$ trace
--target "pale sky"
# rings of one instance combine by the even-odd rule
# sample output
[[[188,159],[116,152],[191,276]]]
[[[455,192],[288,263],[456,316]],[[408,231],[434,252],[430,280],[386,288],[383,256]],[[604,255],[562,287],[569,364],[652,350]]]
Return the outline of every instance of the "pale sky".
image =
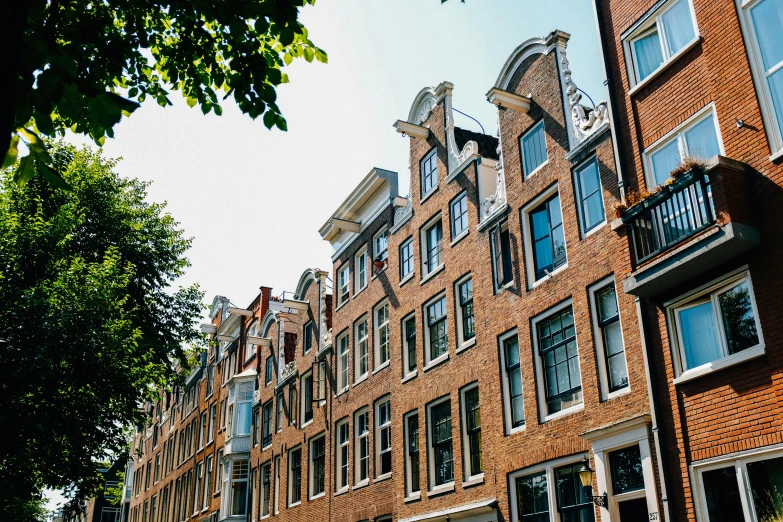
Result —
[[[168,201],[168,210],[194,240],[189,255],[192,265],[182,283],[199,282],[209,304],[216,293],[226,296],[239,307],[248,305],[262,285],[274,287],[274,294],[293,289],[305,268],[331,269],[329,244],[321,239],[317,231],[361,179],[375,166],[399,172],[401,194],[407,194],[409,184],[408,141],[393,130],[393,121],[406,118],[415,95],[423,88],[447,80],[454,83],[454,107],[479,119],[488,134],[497,135],[496,110],[485,98],[511,51],[523,41],[559,29],[573,35],[567,49],[575,83],[598,101],[605,99],[602,68],[591,0],[451,0],[442,6],[439,0],[322,0],[303,10],[301,19],[314,42],[329,54],[328,65],[298,61],[286,69],[291,81],[278,90],[278,103],[288,121],[289,132],[267,131],[260,118],[254,122],[226,100],[222,117],[203,115],[198,107],[190,109],[178,95],[172,96],[174,107],[161,108],[151,100],[115,128],[115,139],[108,139],[103,149],[108,157],[123,157],[117,169],[122,175],[154,181],[148,192],[151,201]],[[456,125],[479,131],[473,121],[456,114]]]

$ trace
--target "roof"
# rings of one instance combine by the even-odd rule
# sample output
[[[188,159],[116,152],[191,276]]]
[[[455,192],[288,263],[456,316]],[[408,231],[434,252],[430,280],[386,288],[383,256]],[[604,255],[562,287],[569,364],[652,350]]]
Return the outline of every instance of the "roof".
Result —
[[[479,150],[479,155],[485,158],[497,160],[499,159],[497,151],[498,143],[498,139],[488,135],[467,130],[456,127],[454,129],[456,142],[458,150],[463,150],[464,146],[467,142],[472,140],[477,142]]]

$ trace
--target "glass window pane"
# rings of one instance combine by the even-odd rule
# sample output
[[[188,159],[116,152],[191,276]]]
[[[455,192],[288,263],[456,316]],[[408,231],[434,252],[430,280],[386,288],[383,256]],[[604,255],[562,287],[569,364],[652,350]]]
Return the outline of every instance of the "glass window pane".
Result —
[[[728,344],[728,353],[733,354],[757,345],[759,342],[749,289],[747,282],[743,282],[718,296],[724,328]]]
[[[632,491],[639,490],[644,488],[644,481],[639,444],[609,453],[611,470],[612,484],[612,491],[614,495]]]
[[[768,79],[768,83],[771,94],[779,128],[783,134],[783,68],[777,70],[774,74],[770,75]],[[778,1],[783,4],[783,0]]]
[[[712,302],[708,301],[701,304],[678,311],[679,324],[682,334],[683,349],[685,353],[687,368],[693,368],[710,362],[719,359],[722,355],[718,334],[714,319]]]
[[[548,157],[546,147],[545,133],[544,124],[538,124],[522,138],[522,143],[524,166],[524,175],[527,176],[546,161]]]
[[[536,474],[525,477],[521,477],[516,480],[518,512],[522,520],[549,521],[549,511],[547,482],[545,472],[541,472]],[[527,515],[539,515],[534,518]]]
[[[745,520],[741,504],[739,488],[734,466],[704,472],[702,476],[704,487],[704,494],[710,522],[735,522]]]
[[[669,177],[672,171],[680,165],[681,159],[678,147],[678,142],[676,138],[671,140],[668,144],[656,151],[651,157],[653,170],[654,180],[657,185],[663,184]]]
[[[639,79],[640,81],[647,77],[659,67],[663,61],[663,57],[657,30],[655,30],[634,41],[633,45]]]
[[[714,117],[712,115],[685,132],[686,145],[689,156],[705,161],[716,155],[720,154],[719,144],[715,128]]]
[[[688,0],[680,0],[665,12],[661,18],[663,24],[670,56],[676,53],[688,43],[695,38],[695,32]]]
[[[763,0],[751,9],[751,14],[762,57],[764,68],[768,71],[783,60],[783,41],[780,31],[783,26],[783,0]]]
[[[747,463],[747,470],[754,506],[759,520],[763,522],[774,522],[783,519],[783,457]]]

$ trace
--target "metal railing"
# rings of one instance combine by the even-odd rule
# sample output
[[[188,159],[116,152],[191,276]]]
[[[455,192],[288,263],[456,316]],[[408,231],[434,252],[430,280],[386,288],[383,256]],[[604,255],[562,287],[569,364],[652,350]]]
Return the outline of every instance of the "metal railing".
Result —
[[[637,264],[641,263],[661,253],[713,224],[715,219],[708,177],[699,169],[694,169],[682,175],[672,184],[664,187],[662,191],[628,209],[623,217],[623,222],[629,225]]]

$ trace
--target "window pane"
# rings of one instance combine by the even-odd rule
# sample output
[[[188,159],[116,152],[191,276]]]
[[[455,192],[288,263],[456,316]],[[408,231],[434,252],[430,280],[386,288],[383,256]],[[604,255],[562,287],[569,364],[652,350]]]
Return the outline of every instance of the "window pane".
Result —
[[[754,346],[759,343],[749,290],[747,282],[743,282],[718,296],[725,331],[728,344],[728,353],[733,354]]]
[[[783,68],[777,70],[774,74],[770,75],[768,79],[768,84],[770,89],[774,107],[776,114],[779,127],[783,133]]]
[[[561,522],[594,522],[594,507],[592,503],[587,500],[584,489],[581,485],[579,478],[578,471],[581,467],[581,464],[576,464],[560,468],[555,470],[555,476],[558,507],[561,513]]]
[[[783,60],[783,38],[781,38],[780,30],[783,25],[783,0],[763,0],[751,9],[751,14],[762,57],[763,64],[765,71],[768,71]]]
[[[761,522],[773,522],[783,518],[783,457],[748,463],[747,468],[748,477],[750,481],[751,490],[756,513]]]
[[[611,468],[612,486],[612,491],[614,495],[632,491],[639,490],[644,488],[644,481],[639,444],[613,452],[609,454]]]
[[[716,155],[720,154],[719,144],[715,128],[714,117],[712,115],[696,125],[685,133],[686,143],[688,155],[702,160],[706,160]]]
[[[701,304],[684,309],[678,312],[684,350],[688,368],[693,368],[720,358],[722,354],[718,338],[711,300]]]
[[[518,509],[519,516],[523,521],[545,522],[549,521],[548,491],[545,471],[533,475],[517,478],[516,482]]]
[[[661,185],[669,178],[672,171],[679,166],[681,160],[676,137],[669,143],[654,153],[651,158],[654,178],[656,185]]]
[[[582,225],[584,231],[588,231],[604,220],[604,212],[599,173],[597,161],[593,160],[582,168],[577,171],[577,180],[581,201]]]
[[[666,12],[661,18],[665,30],[667,43],[670,56],[676,53],[688,43],[695,38],[695,32],[688,0],[680,0]]]
[[[702,476],[704,487],[704,493],[710,522],[735,522],[745,520],[742,508],[735,468],[732,466],[704,472]]]
[[[663,57],[657,30],[655,30],[638,39],[633,42],[634,53],[636,58],[636,64],[640,81],[647,77],[659,67],[663,61]]]
[[[524,175],[527,176],[546,161],[548,157],[546,147],[545,131],[543,123],[535,125],[535,128],[522,137],[522,143],[524,166]]]

